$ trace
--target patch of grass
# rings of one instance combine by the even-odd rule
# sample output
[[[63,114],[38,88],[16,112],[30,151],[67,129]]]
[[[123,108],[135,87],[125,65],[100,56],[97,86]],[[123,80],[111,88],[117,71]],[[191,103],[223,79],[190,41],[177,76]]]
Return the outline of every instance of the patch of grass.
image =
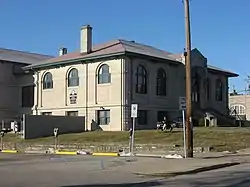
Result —
[[[213,147],[215,151],[221,151],[226,150],[233,151],[250,147],[250,128],[228,128],[224,127],[218,128],[210,128],[198,127],[194,129],[194,147]],[[60,144],[128,144],[129,138],[128,140],[129,132],[107,132],[97,131],[95,132],[89,132],[69,134],[59,135],[59,140]],[[183,145],[183,133],[180,129],[171,133],[167,132],[161,132],[154,130],[143,130],[135,132],[135,140],[136,144],[157,144],[162,146],[175,145]],[[37,144],[53,144],[55,138],[51,137],[40,138],[28,140],[23,140],[12,134],[6,134],[4,138],[4,142],[22,143]]]

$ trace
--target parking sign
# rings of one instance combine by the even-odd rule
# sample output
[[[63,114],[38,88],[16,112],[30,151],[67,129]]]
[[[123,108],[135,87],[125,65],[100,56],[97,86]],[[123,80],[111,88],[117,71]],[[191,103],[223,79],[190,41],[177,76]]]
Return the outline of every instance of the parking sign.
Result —
[[[131,117],[133,118],[137,118],[137,116],[138,104],[132,104],[131,107]]]
[[[179,109],[182,110],[186,110],[186,97],[179,97]]]

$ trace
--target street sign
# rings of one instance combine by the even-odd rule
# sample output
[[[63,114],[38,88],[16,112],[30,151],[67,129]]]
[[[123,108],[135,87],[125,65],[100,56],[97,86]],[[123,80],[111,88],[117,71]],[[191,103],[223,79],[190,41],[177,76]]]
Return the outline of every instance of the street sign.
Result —
[[[183,111],[182,112],[183,128],[183,134],[184,150],[184,156],[186,159],[186,153],[187,155],[186,150],[186,129],[185,118],[186,102],[186,97],[179,97],[179,110]]]
[[[182,110],[186,110],[186,97],[179,97],[179,109]]]
[[[57,137],[58,135],[58,128],[54,128],[54,136]]]
[[[131,107],[131,117],[133,118],[137,118],[137,116],[138,104],[132,104]]]
[[[131,112],[132,124],[132,128],[130,142],[130,148],[129,152],[130,150],[130,155],[133,155],[134,141],[135,124],[135,121],[137,117],[138,105],[139,104],[131,104]]]

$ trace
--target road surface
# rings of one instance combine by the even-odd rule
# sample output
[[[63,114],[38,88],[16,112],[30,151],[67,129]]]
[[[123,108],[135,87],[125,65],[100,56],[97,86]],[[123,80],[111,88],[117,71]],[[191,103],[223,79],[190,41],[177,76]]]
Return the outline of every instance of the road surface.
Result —
[[[210,187],[214,186],[219,187],[249,187],[250,185],[250,164],[242,164],[244,165],[240,165],[211,171],[207,172],[200,173],[195,175],[190,175],[180,176],[173,178],[164,181],[164,185],[168,186],[169,187],[177,187],[175,186],[182,187]]]
[[[62,156],[36,155],[0,154],[0,178],[1,186],[6,187],[86,187],[103,187],[107,186],[122,187],[128,186],[129,187],[148,187],[152,186],[183,187],[205,187],[210,186],[241,187],[250,187],[250,164],[246,164],[198,174],[194,175],[179,176],[174,178],[164,179],[158,179],[142,177],[134,174],[132,170],[122,170],[123,166],[131,164],[129,163],[137,160],[128,160],[127,158],[115,157],[71,156]]]

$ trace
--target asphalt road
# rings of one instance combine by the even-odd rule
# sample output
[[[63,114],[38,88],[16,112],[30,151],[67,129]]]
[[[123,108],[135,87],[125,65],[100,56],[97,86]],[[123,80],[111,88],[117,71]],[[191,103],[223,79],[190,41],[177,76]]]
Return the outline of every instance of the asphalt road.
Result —
[[[201,173],[194,175],[179,176],[174,178],[169,179],[166,181],[164,181],[164,184],[169,187],[177,187],[175,186],[182,187],[210,187],[214,186],[219,187],[249,187],[250,185],[250,164],[242,164],[244,165],[240,165],[232,167],[225,168],[223,169],[206,172]]]
[[[56,155],[52,156],[46,155],[31,155],[9,154],[0,154],[0,186],[7,187],[70,187],[99,186],[112,186],[111,184],[118,184],[113,186],[124,186],[124,184],[129,184],[133,182],[142,182],[149,179],[142,178],[132,174],[132,171],[123,171],[115,168],[120,168],[125,164],[129,163],[127,158],[116,157],[82,156],[64,156]]]
[[[114,157],[72,156],[29,155],[9,154],[0,154],[0,186],[7,187],[83,187],[87,186],[92,187],[103,187],[107,186],[122,187],[128,186],[129,187],[135,186],[144,187],[156,186],[181,187],[196,187],[200,186],[204,187],[211,186],[239,187],[250,186],[250,165],[248,164],[202,173],[194,175],[179,176],[174,178],[166,179],[161,179],[143,178],[136,175],[130,170],[123,171],[121,168],[125,165],[131,164],[131,162],[139,162],[136,158],[129,160],[128,158]]]

